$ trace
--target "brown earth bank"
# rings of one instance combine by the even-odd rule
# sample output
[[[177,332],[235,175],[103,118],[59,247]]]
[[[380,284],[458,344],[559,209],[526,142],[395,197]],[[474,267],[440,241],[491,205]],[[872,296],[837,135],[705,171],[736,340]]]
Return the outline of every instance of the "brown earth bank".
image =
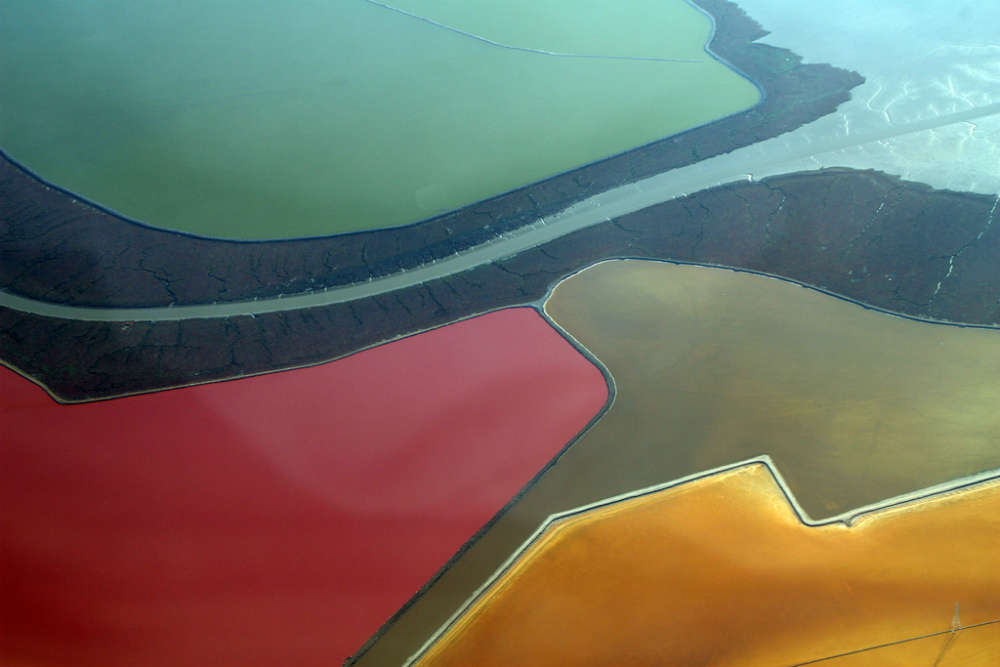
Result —
[[[805,64],[790,51],[753,42],[768,33],[729,0],[698,0],[697,4],[714,16],[717,29],[710,49],[755,80],[767,95],[758,107],[421,223],[404,227],[305,240],[241,242],[197,238],[132,223],[79,200],[34,178],[0,153],[0,288],[36,299],[78,305],[138,306],[205,303],[289,294],[350,283],[407,269],[479,244],[605,190],[782,134],[835,110],[863,80],[858,74],[822,64]]]
[[[601,258],[637,257],[723,265],[764,272],[799,281],[869,305],[912,316],[988,325],[1000,320],[1000,274],[994,270],[1000,253],[1000,225],[993,225],[994,197],[937,190],[871,171],[827,170],[728,185],[665,203],[569,235],[507,259],[407,289],[342,304],[248,317],[161,322],[111,323],[53,319],[0,308],[0,359],[41,382],[64,400],[86,400],[243,375],[328,360],[377,343],[496,308],[536,301],[559,279]]]

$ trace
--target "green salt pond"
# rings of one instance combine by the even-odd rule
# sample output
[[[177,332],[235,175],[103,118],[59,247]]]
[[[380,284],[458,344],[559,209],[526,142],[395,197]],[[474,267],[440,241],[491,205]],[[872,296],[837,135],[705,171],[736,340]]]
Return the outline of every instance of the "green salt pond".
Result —
[[[682,0],[638,0],[628,3],[588,0],[435,1],[401,0],[395,6],[506,44],[571,53],[701,60],[695,63],[555,57],[497,47],[361,0],[266,2],[258,0],[149,0],[140,4],[117,0],[9,0],[0,7],[0,147],[47,179],[122,213],[160,227],[213,237],[265,239],[322,235],[410,223],[747,108],[759,99],[755,86],[703,53],[711,21]]]

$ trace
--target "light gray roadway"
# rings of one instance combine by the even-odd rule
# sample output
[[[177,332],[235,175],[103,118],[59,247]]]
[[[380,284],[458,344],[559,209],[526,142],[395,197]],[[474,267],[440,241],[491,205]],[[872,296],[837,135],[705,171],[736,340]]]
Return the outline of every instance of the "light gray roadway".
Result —
[[[816,155],[1000,114],[1000,102],[906,124],[889,126],[875,131],[814,141],[807,148],[775,147],[768,156],[741,150],[670,171],[590,197],[552,216],[464,252],[417,268],[361,283],[287,296],[213,304],[127,308],[106,308],[54,304],[0,291],[0,306],[37,315],[87,321],[171,321],[187,319],[245,316],[299,309],[352,301],[428,282],[511,256],[584,228],[667,201],[728,182],[752,179],[755,173],[781,173],[782,164],[792,165]]]

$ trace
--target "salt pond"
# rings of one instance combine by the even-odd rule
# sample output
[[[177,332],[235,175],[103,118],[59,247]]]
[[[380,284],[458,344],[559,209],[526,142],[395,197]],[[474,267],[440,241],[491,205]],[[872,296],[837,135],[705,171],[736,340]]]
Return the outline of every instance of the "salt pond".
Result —
[[[503,48],[363,0],[328,3],[151,0],[139,11],[125,1],[14,0],[0,10],[0,147],[47,179],[124,214],[153,225],[201,235],[243,239],[301,237],[407,224],[750,107],[760,96],[753,84],[703,52],[712,27],[709,18],[682,0],[622,3],[552,1],[502,3],[403,0],[397,7],[503,44],[605,58],[564,57]]]

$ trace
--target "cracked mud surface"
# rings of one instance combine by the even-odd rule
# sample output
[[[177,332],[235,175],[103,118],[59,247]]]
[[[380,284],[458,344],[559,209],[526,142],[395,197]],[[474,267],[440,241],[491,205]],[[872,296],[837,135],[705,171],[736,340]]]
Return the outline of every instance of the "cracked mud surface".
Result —
[[[80,202],[60,190],[46,186],[0,156],[0,288],[39,300],[78,305],[138,306],[221,302],[299,293],[390,274],[448,256],[525,225],[599,192],[776,136],[834,111],[863,80],[857,74],[826,65],[804,64],[790,51],[752,42],[767,33],[727,0],[699,0],[699,4],[716,17],[717,29],[711,48],[759,83],[768,95],[763,103],[748,111],[410,227],[304,240],[251,243],[201,239],[135,225]]]

